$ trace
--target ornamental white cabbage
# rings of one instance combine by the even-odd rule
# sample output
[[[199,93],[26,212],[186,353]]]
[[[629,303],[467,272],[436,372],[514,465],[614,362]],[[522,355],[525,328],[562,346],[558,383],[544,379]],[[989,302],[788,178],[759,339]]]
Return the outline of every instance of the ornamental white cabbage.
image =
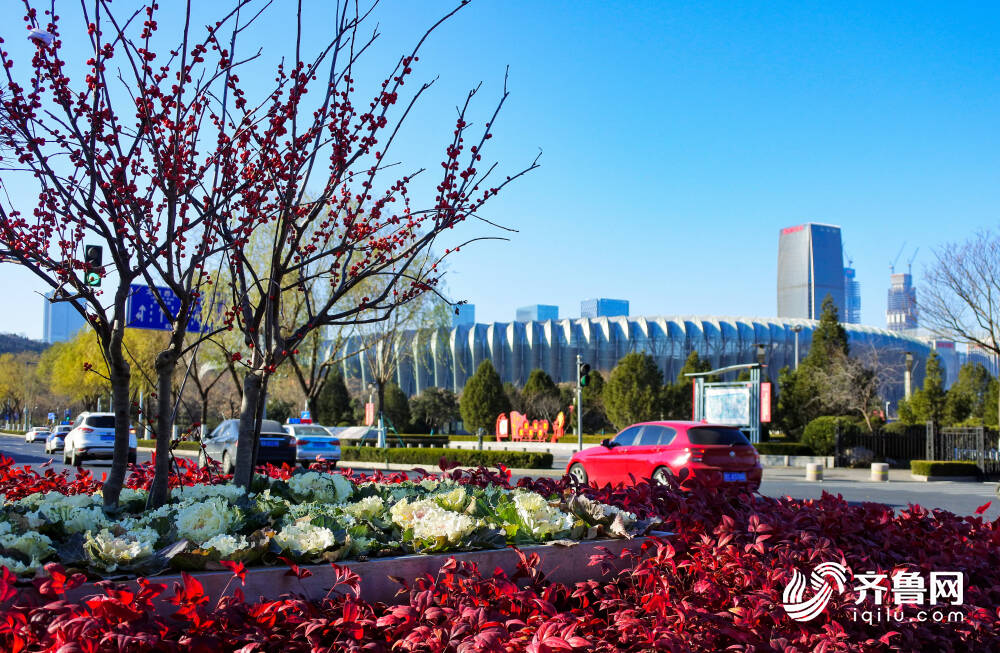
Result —
[[[235,536],[225,534],[221,534],[213,537],[203,543],[200,548],[206,550],[214,549],[222,558],[227,558],[237,551],[247,549],[248,543],[245,537],[241,535]]]
[[[290,477],[287,482],[290,489],[295,495],[304,498],[311,494],[315,501],[334,503],[343,502],[354,492],[354,485],[341,474],[332,474],[312,471],[301,474],[296,474]]]
[[[337,544],[333,531],[327,528],[313,525],[307,521],[303,521],[286,525],[274,536],[273,540],[284,549],[305,553],[320,553]]]
[[[38,559],[33,559],[27,564],[23,563],[18,560],[4,556],[0,556],[0,567],[7,567],[10,571],[16,575],[27,575],[33,573],[37,568],[43,565]]]
[[[404,499],[390,508],[390,513],[394,522],[404,530],[412,529],[414,540],[432,540],[443,536],[450,544],[458,544],[479,526],[478,521],[467,515],[444,509],[431,499],[425,499],[410,503],[408,499]]]
[[[48,536],[35,532],[30,532],[19,535],[13,534],[8,534],[0,536],[0,546],[6,549],[14,549],[34,559],[42,560],[49,555],[55,552],[55,549],[51,546],[52,542]]]
[[[354,503],[350,503],[343,506],[343,511],[352,517],[359,519],[371,519],[379,516],[384,511],[384,503],[381,497],[376,495],[364,498]]]
[[[148,557],[153,554],[157,534],[151,529],[144,529],[126,532],[118,536],[107,529],[102,529],[95,534],[90,532],[85,533],[85,549],[92,563],[107,572],[113,572],[119,567]]]
[[[239,509],[229,505],[227,501],[220,497],[214,497],[180,506],[176,513],[175,522],[178,536],[189,540],[199,546],[204,542],[216,535],[230,533],[241,521],[241,515]]]
[[[4,521],[0,521],[0,536],[8,534],[12,532],[13,528],[9,522]]]
[[[46,521],[50,523],[60,523],[66,533],[81,533],[89,530],[94,531],[107,526],[111,523],[100,507],[74,508],[66,505],[43,503],[38,510],[26,514],[29,524],[36,528]]]
[[[533,535],[537,538],[543,538],[572,528],[574,520],[572,516],[548,504],[544,497],[534,492],[517,491],[513,495],[514,504],[519,516]]]
[[[174,499],[181,501],[189,500],[196,501],[214,497],[221,497],[233,503],[244,496],[246,492],[245,487],[234,485],[229,483],[212,485],[204,484],[178,487],[171,492]]]

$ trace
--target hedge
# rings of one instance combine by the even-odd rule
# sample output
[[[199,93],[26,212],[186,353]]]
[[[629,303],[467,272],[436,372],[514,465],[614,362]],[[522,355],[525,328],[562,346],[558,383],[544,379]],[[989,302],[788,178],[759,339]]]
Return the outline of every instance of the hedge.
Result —
[[[418,464],[436,467],[442,457],[464,466],[496,466],[500,464],[513,468],[551,469],[553,464],[552,453],[507,451],[475,450],[444,448],[393,448],[383,449],[371,447],[341,447],[341,461],[380,462]]]
[[[977,477],[981,474],[977,464],[971,461],[942,461],[912,460],[910,464],[911,474],[926,476],[972,476]]]
[[[812,456],[816,455],[812,448],[805,444],[793,442],[765,442],[754,445],[760,455]]]
[[[801,439],[801,443],[809,447],[819,455],[830,455],[834,453],[836,446],[836,434],[838,426],[842,434],[856,433],[860,430],[851,417],[822,416],[816,418],[808,423],[805,428]]]
[[[182,441],[177,443],[175,448],[184,450],[199,451],[201,446],[198,442],[188,441]],[[156,441],[151,439],[138,439],[137,441],[138,447],[155,449]]]

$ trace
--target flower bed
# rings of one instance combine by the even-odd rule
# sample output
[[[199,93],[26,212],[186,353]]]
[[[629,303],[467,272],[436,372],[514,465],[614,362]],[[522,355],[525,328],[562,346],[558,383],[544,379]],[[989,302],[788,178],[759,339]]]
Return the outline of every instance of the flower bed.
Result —
[[[276,470],[275,475],[258,475],[250,492],[229,483],[206,483],[194,465],[183,459],[184,477],[176,479],[170,502],[154,511],[145,510],[147,494],[141,487],[124,488],[120,498],[121,512],[112,518],[103,513],[101,491],[80,486],[76,494],[64,494],[59,487],[10,497],[0,509],[0,564],[19,576],[31,575],[46,562],[54,562],[95,575],[156,574],[168,569],[181,570],[222,569],[222,559],[250,564],[275,564],[281,557],[299,564],[396,555],[501,548],[509,544],[535,544],[560,539],[578,540],[605,537],[631,537],[644,533],[653,523],[612,506],[600,504],[573,492],[541,494],[528,489],[493,484],[463,485],[450,478],[427,477],[415,482],[402,477],[373,480],[314,470]],[[143,479],[149,472],[145,464],[135,476]]]
[[[246,568],[233,562],[230,587],[208,596],[194,575],[170,586],[140,579],[138,591],[107,583],[87,600],[60,600],[86,579],[51,564],[29,591],[19,590],[9,572],[0,580],[0,650],[21,651],[382,651],[701,651],[746,650],[788,653],[814,651],[1000,651],[1000,522],[912,506],[898,512],[878,504],[850,504],[828,493],[818,500],[775,499],[718,488],[637,485],[629,488],[588,488],[583,493],[593,500],[622,508],[642,518],[659,517],[674,535],[667,541],[652,538],[644,554],[626,553],[624,559],[594,556],[595,571],[613,562],[623,568],[584,582],[565,584],[546,579],[532,555],[521,555],[516,573],[506,575],[461,559],[449,563],[436,575],[401,579],[402,605],[362,601],[354,594],[361,580],[348,569],[335,566],[330,592],[263,600],[242,595]],[[951,623],[917,620],[915,608],[906,606],[904,622],[870,623],[847,616],[855,606],[877,615],[871,591],[863,598],[852,588],[833,595],[824,612],[809,622],[793,621],[780,605],[794,569],[808,574],[818,563],[833,561],[860,573],[959,571],[964,573],[963,620]],[[503,474],[450,472],[463,487],[497,485],[513,490]],[[570,490],[568,479],[521,479],[517,486],[548,496]],[[0,468],[0,491],[7,491],[3,478],[18,478],[30,486],[33,473]],[[292,563],[287,569],[291,579],[308,571]],[[77,489],[88,481],[66,478]],[[171,607],[167,611],[154,606],[164,599]]]

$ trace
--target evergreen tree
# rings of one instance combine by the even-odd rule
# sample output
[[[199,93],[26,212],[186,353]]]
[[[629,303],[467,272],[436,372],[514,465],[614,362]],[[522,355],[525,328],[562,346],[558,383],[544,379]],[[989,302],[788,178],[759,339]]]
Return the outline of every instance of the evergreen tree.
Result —
[[[350,395],[343,377],[339,371],[331,371],[316,401],[314,420],[321,424],[328,425],[339,425],[345,422],[353,422],[353,414]]]
[[[517,386],[510,382],[503,383],[504,392],[508,399],[509,406],[511,411],[525,412],[524,400],[521,390],[519,390]]]
[[[395,429],[397,433],[403,433],[408,432],[410,425],[410,414],[408,398],[399,386],[395,383],[390,383],[385,386],[383,412]]]
[[[466,430],[473,432],[480,428],[484,428],[488,433],[494,430],[497,417],[501,414],[509,411],[510,405],[499,377],[490,360],[484,360],[473,375],[467,382],[460,398],[460,411]]]
[[[946,414],[947,394],[943,386],[943,376],[939,356],[932,351],[927,360],[923,387],[912,394],[909,400],[901,401],[899,407],[899,414],[902,421],[909,423],[923,423],[932,420],[937,426],[945,423]]]
[[[692,416],[693,378],[685,375],[692,373],[708,372],[712,367],[709,361],[701,359],[697,351],[692,351],[687,358],[674,383],[664,387],[664,408],[668,419],[689,420]]]
[[[821,316],[818,324],[813,333],[808,354],[800,364],[800,370],[802,365],[812,366],[817,369],[827,368],[838,352],[846,355],[850,354],[846,330],[840,323],[837,309],[830,294],[827,294],[822,303]]]
[[[458,400],[455,394],[448,389],[435,387],[428,387],[410,401],[410,409],[412,422],[415,430],[422,433],[427,433],[431,432],[440,433],[445,425],[452,421],[457,420],[460,414]]]
[[[612,427],[606,413],[603,396],[606,384],[602,374],[597,369],[590,372],[588,385],[582,388],[581,396],[583,405],[583,425],[584,433],[595,433]],[[573,429],[577,428],[574,423]]]
[[[562,402],[559,389],[549,375],[541,369],[536,368],[531,373],[522,391],[523,403],[531,417],[553,420],[561,409]]]
[[[643,353],[630,353],[621,359],[612,372],[603,392],[605,408],[608,416],[616,428],[620,429],[632,423],[656,419],[660,416],[663,408],[662,397],[662,374],[653,357]]]
[[[958,378],[947,392],[946,413],[946,419],[948,424],[956,424],[970,419],[981,424],[986,412],[987,404],[996,394],[990,394],[990,385],[992,377],[983,365],[977,362],[968,362],[959,369]]]

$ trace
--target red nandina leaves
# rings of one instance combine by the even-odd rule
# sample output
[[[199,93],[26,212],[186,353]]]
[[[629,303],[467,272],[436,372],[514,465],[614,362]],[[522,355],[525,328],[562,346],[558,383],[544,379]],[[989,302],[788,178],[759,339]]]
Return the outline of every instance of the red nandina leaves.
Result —
[[[980,515],[986,512],[986,511],[991,505],[992,501],[988,501],[988,502],[980,506],[975,509],[975,514]]]

